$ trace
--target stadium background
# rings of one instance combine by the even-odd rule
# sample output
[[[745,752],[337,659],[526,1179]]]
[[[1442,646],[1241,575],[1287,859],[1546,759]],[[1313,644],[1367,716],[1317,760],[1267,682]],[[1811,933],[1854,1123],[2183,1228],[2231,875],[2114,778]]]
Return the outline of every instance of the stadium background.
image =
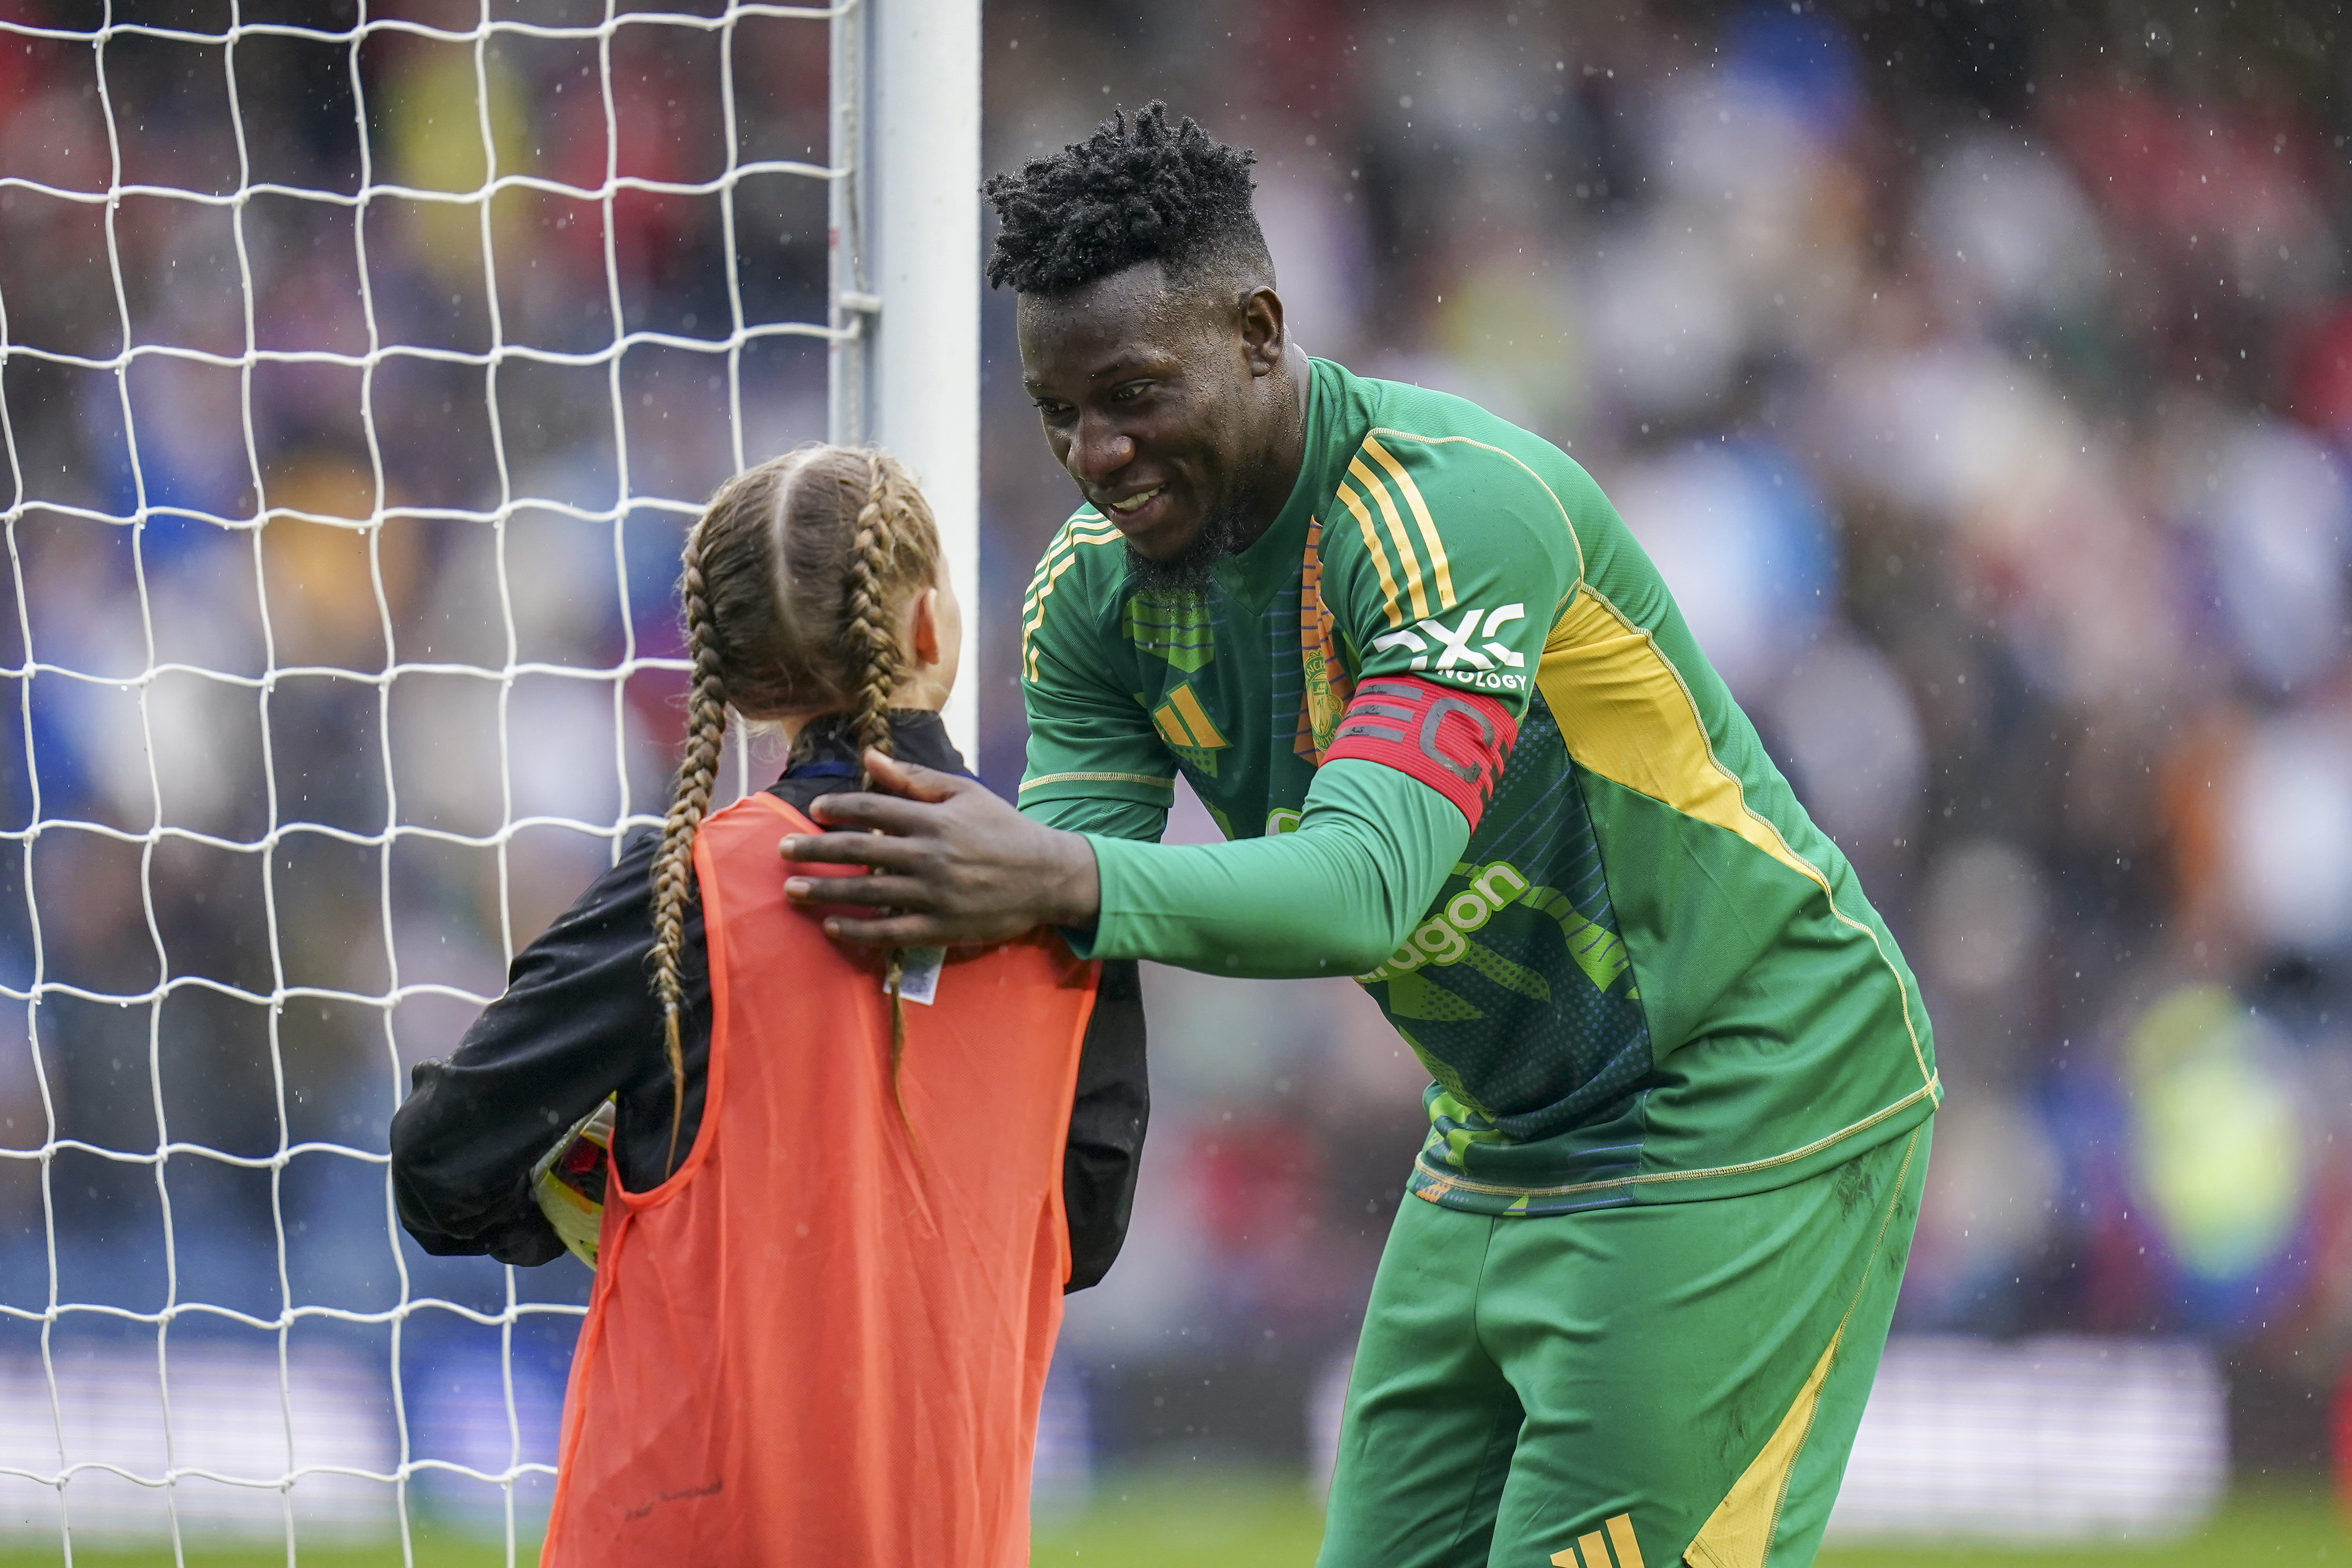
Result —
[[[1853,860],[1919,970],[1937,1024],[1949,1103],[1897,1329],[2011,1338],[2117,1334],[2210,1347],[2228,1392],[2239,1474],[2318,1479],[2352,1346],[2352,45],[2326,6],[1002,1],[987,10],[985,160],[992,169],[1161,97],[1260,156],[1260,211],[1307,349],[1362,371],[1462,391],[1566,446],[1599,478],[1655,557],[1801,797]],[[1103,1466],[1303,1468],[1318,1391],[1350,1337],[1418,1126],[1423,1078],[1347,983],[1239,985],[1156,971],[1150,979],[1157,1110],[1129,1252],[1103,1289],[1074,1300],[1056,1373],[1059,1439]],[[266,1173],[174,1165],[180,1289],[267,1313],[278,1299],[274,1200],[295,1291],[365,1300],[393,1289],[379,1182],[368,1171],[298,1160],[274,1195]],[[378,991],[373,861],[328,842],[289,845],[273,915],[254,877],[184,847],[156,851],[154,918],[200,971],[265,991],[273,919],[291,975]],[[1018,390],[1009,300],[986,302],[980,763],[1000,790],[1018,781],[1014,611],[1032,562],[1071,503]],[[415,913],[394,934],[405,974],[495,992],[502,953],[568,901],[605,847],[578,835],[525,830],[495,856],[423,850],[396,868]],[[509,531],[517,625],[531,658],[604,668],[675,650],[664,599],[678,520],[630,520],[631,613],[610,593],[611,535],[584,568],[560,518],[520,516]],[[0,805],[20,831],[31,801],[25,735],[35,735],[44,816],[143,823],[150,789],[119,693],[6,679]],[[112,353],[115,300],[94,213],[0,197],[0,293],[12,339]],[[57,976],[136,992],[154,983],[136,847],[61,833],[40,847],[45,960]],[[477,510],[496,500],[478,371],[388,368],[373,388],[390,501]],[[243,341],[235,259],[214,216],[126,201],[119,228],[128,305],[144,334],[235,353]],[[25,510],[11,534],[39,595],[23,613],[79,669],[136,671],[143,658],[126,555],[97,531]],[[111,375],[12,364],[6,405],[33,497],[123,512],[131,471]],[[131,377],[149,496],[223,516],[250,509],[234,375],[159,362]],[[465,189],[480,178],[471,58],[394,39],[370,50],[371,148],[414,184]],[[160,1279],[153,1179],[146,1169],[64,1154],[55,1163],[60,1289],[71,1300],[151,1304]],[[274,1100],[253,1009],[194,992],[168,1012],[174,1134],[229,1149],[274,1147]],[[272,746],[281,811],[359,831],[382,822],[373,689],[288,681]],[[476,216],[424,203],[370,232],[376,310],[387,339],[461,345],[485,310]],[[593,349],[611,338],[600,238],[552,197],[495,204],[509,330]],[[306,368],[258,378],[252,417],[274,500],[363,516],[373,497],[344,377]],[[275,522],[269,591],[280,663],[379,664],[369,560],[352,534]],[[621,306],[633,326],[708,336],[726,318],[714,204],[625,195],[617,205]],[[152,1141],[144,1015],[64,997],[44,1003],[60,1136]],[[519,680],[510,811],[610,818],[614,705],[604,689]],[[281,1025],[292,1131],[380,1147],[391,1090],[372,1013],[289,1005]],[[478,689],[418,681],[392,761],[402,795],[445,826],[499,822],[499,757]],[[614,462],[603,369],[519,372],[501,389],[509,458],[536,494],[609,491]],[[625,174],[698,166],[719,135],[705,44],[633,29],[615,66]],[[0,169],[78,189],[105,183],[103,129],[89,94],[46,46],[0,51]],[[497,616],[481,531],[448,521],[386,531],[386,601],[412,645],[462,658]],[[261,333],[363,348],[346,229],[256,205]],[[232,667],[260,637],[243,541],[166,520],[149,524],[146,586],[159,616]],[[348,188],[356,154],[350,92],[295,51],[257,51],[247,136],[278,178]],[[207,111],[187,60],[163,46],[116,47],[125,175],[209,188],[234,174],[190,127]],[[631,353],[631,472],[698,495],[728,465],[707,365],[674,353]],[[506,162],[601,177],[602,126],[583,135],[577,58],[501,45],[487,113]],[[169,787],[227,833],[262,819],[251,704],[161,703],[179,749]],[[822,36],[747,26],[748,134],[769,156],[822,155]],[[797,317],[824,313],[822,199],[780,184],[743,229],[744,289]],[[412,1419],[462,1446],[499,1338],[457,1319],[411,1325]],[[823,350],[787,340],[745,356],[752,456],[823,434]],[[38,1183],[26,1162],[0,1162],[0,1295],[28,1308],[47,1287]],[[629,679],[620,723],[639,811],[661,795],[675,679]],[[572,1322],[526,1318],[515,1335],[517,1408],[546,1447]],[[0,1127],[11,1148],[43,1135],[24,1012],[0,1008]],[[0,978],[32,973],[22,855],[0,857]],[[498,1269],[406,1254],[414,1289],[496,1310]],[[470,1009],[419,995],[394,1020],[404,1059],[445,1051]],[[570,1260],[517,1279],[527,1297],[583,1300]],[[22,629],[0,616],[0,660],[22,668]]]

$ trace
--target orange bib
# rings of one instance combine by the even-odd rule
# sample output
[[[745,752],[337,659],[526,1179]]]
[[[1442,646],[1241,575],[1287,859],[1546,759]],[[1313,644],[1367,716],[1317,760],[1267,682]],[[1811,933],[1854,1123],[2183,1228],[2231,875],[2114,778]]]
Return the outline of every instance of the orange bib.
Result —
[[[704,1113],[694,1145],[673,1177],[644,1194],[612,1188],[603,1219],[598,1275],[570,1377],[552,1517],[541,1561],[549,1568],[728,1568],[803,1563],[835,1568],[1021,1568],[1028,1560],[1028,1496],[1034,1425],[1070,1265],[1060,1178],[1077,1060],[1097,975],[1051,932],[949,956],[931,1005],[908,1003],[898,1110],[889,1080],[890,1010],[877,959],[836,947],[811,917],[785,906],[778,839],[815,826],[773,796],[760,793],[710,817],[694,852],[707,925],[713,1018]]]

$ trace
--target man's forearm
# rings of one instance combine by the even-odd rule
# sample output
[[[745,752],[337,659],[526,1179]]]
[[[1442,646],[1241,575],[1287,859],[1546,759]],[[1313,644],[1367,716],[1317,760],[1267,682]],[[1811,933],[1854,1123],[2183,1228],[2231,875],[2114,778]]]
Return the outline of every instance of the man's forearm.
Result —
[[[1298,831],[1219,845],[1165,846],[1090,835],[1098,872],[1099,909],[1089,947],[1092,957],[1149,959],[1206,972],[1258,977],[1353,974],[1372,969],[1402,942],[1466,847],[1470,828],[1458,809],[1436,791],[1378,763],[1340,760],[1319,772]]]
[[[1064,928],[1091,956],[1147,958],[1215,973],[1271,977],[1364,973],[1389,955],[1424,911],[1467,845],[1471,826],[1459,801],[1403,771],[1370,759],[1334,759],[1318,771],[1297,833],[1214,846],[1164,846],[1055,829],[1024,816],[979,784],[867,752],[865,761],[886,793],[829,795],[811,811],[824,825],[877,831],[789,835],[782,841],[787,902],[818,916],[829,936],[870,947],[999,942],[1044,923]],[[866,868],[868,875],[841,875],[830,867]]]

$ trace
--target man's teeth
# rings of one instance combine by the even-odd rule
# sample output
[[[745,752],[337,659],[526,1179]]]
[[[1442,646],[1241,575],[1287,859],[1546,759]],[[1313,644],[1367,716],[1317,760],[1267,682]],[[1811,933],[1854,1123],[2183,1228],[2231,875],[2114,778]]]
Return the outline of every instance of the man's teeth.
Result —
[[[1111,502],[1111,510],[1123,515],[1131,514],[1159,494],[1164,487],[1154,487],[1122,502]]]

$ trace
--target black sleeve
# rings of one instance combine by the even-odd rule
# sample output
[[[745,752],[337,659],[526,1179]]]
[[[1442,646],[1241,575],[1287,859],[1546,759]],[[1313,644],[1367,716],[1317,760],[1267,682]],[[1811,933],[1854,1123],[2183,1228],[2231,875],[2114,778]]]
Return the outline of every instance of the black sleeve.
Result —
[[[1129,959],[1105,962],[1082,1048],[1065,1159],[1063,1191],[1074,1267],[1066,1292],[1098,1284],[1116,1259],[1127,1234],[1149,1113],[1145,1026],[1137,963]]]
[[[401,1224],[427,1253],[488,1254],[503,1262],[530,1266],[550,1261],[564,1250],[530,1194],[530,1171],[558,1137],[609,1095],[619,1095],[614,1155],[625,1186],[644,1191],[661,1180],[668,1145],[672,1090],[647,965],[652,942],[650,868],[658,836],[646,831],[626,841],[618,862],[513,961],[507,991],[483,1012],[449,1059],[420,1062],[412,1073],[412,1092],[394,1115],[390,1138],[393,1184]],[[681,1040],[688,1072],[678,1151],[690,1149],[699,1121],[710,1031],[708,968],[699,900],[688,904],[680,974],[686,1005]]]

